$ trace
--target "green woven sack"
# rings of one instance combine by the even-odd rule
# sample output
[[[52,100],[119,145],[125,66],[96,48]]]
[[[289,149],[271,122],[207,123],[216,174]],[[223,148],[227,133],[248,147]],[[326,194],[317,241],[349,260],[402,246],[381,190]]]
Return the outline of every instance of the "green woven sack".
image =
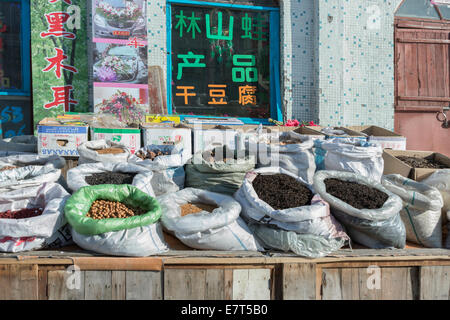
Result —
[[[99,185],[93,186],[82,187],[69,198],[65,206],[65,216],[68,222],[74,229],[77,232],[84,235],[96,235],[116,231],[135,228],[152,224],[158,221],[162,214],[161,208],[157,200],[146,194],[134,186],[128,185]],[[98,220],[87,217],[86,216],[93,202],[100,199],[102,200],[117,201],[129,206],[142,208],[148,211],[143,215],[126,218],[114,218]]]

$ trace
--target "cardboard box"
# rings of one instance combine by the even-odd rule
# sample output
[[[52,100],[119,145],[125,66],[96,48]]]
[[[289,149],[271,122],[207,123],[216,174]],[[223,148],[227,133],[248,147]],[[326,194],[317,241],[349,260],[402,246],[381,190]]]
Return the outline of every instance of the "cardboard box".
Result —
[[[193,153],[204,151],[209,147],[215,147],[219,146],[226,145],[231,149],[236,149],[236,136],[238,132],[236,126],[230,127],[219,126],[209,125],[186,125],[192,129],[193,133]]]
[[[347,127],[351,130],[358,132],[367,136],[368,138],[368,142],[373,143],[377,143],[381,145],[383,149],[402,150],[406,150],[406,145],[407,139],[403,136],[390,130],[381,127],[368,125],[366,126],[355,126]]]
[[[104,139],[108,141],[112,141],[124,144],[126,146],[129,148],[131,153],[133,154],[141,148],[141,130],[138,128],[91,128],[91,140],[97,140]]]
[[[177,144],[182,144],[184,152],[188,154],[192,154],[192,131],[189,127],[182,125],[177,126],[168,124],[148,124],[142,126],[143,142],[143,146],[154,145]]]
[[[340,138],[346,138],[348,137],[353,138],[357,138],[361,139],[365,141],[367,140],[367,136],[366,135],[356,131],[343,127],[331,127],[335,130],[340,130],[344,131],[346,135],[325,134],[325,139]],[[327,127],[318,126],[314,127],[313,127],[308,126],[309,129],[315,131],[319,134],[324,134],[321,130]]]
[[[88,125],[63,124],[56,119],[46,118],[41,120],[37,126],[38,142],[38,153],[41,155],[57,155],[67,157],[78,157],[79,155],[77,149],[79,145],[87,141],[88,141]]]
[[[430,159],[433,159],[448,166],[450,169],[450,158],[444,155],[430,151],[415,151],[409,150],[405,151],[385,149],[383,153],[384,165],[384,174],[398,174],[416,181],[421,181],[429,176],[438,169],[429,169],[413,168],[404,162],[396,158],[396,156],[407,156]]]

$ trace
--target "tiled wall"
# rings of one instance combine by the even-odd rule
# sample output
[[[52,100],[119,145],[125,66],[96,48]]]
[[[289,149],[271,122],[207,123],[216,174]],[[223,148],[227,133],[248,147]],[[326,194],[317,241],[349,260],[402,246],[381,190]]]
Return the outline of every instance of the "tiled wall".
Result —
[[[394,41],[393,37],[394,29],[393,24],[395,11],[402,0],[319,0],[319,14],[320,18],[319,27],[319,64],[320,68],[319,89],[320,120],[322,125],[358,125],[373,124],[392,129],[394,125]]]
[[[283,102],[285,117],[309,121],[320,121],[320,125],[356,125],[373,124],[392,129],[394,113],[393,32],[394,12],[402,0],[284,0],[280,2],[281,20],[281,65]],[[166,31],[165,0],[148,0],[148,11],[149,29],[148,33],[149,49],[149,65],[160,65],[166,71]]]

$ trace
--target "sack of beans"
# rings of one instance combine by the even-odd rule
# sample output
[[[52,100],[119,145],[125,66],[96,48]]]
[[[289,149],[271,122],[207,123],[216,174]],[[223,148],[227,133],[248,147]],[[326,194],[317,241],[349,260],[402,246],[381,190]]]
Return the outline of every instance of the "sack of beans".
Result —
[[[403,202],[403,208],[400,213],[402,219],[405,225],[406,231],[406,240],[419,244],[426,247],[435,248],[442,248],[442,223],[441,210],[443,206],[443,202],[441,194],[437,189],[426,184],[409,179],[398,174],[384,175],[382,179],[382,184],[386,189],[399,196]]]
[[[350,138],[334,138],[327,140],[315,140],[316,154],[316,161],[318,170],[329,170],[351,172],[379,182],[383,174],[384,168],[384,161],[382,157],[383,150],[381,146],[377,144],[372,144],[360,139]]]
[[[164,170],[170,168],[183,167],[192,156],[190,153],[186,153],[181,144],[175,145],[149,145],[143,148],[142,148],[129,158],[129,162],[135,164],[143,166],[151,170],[155,171]]]
[[[232,197],[199,189],[187,188],[172,194],[158,197],[163,213],[161,220],[163,227],[170,233],[174,234],[181,242],[190,247],[197,249],[214,250],[237,251],[257,251],[262,249],[262,248],[252,234],[243,220],[239,218],[241,207]]]
[[[110,163],[127,162],[127,161],[131,155],[130,150],[123,144],[111,141],[107,141],[103,139],[100,140],[88,141],[81,144],[77,149],[79,156],[78,165],[82,164],[99,162],[106,163]]]
[[[186,187],[196,188],[214,192],[232,195],[240,188],[246,173],[255,167],[255,156],[246,156],[235,150],[232,150],[226,147],[219,147],[194,154],[191,162],[186,165]]]
[[[33,153],[37,153],[37,137],[33,135],[26,135],[22,136],[17,136],[10,138],[0,139],[0,151],[19,152]]]
[[[444,228],[443,231],[443,239],[445,243],[445,248],[450,249],[450,194],[450,169],[440,169],[431,174],[430,176],[423,180],[421,182],[433,187],[437,188],[440,192],[442,196],[443,200],[442,215]]]
[[[406,235],[405,226],[400,216],[400,212],[403,206],[401,198],[388,190],[378,182],[354,173],[335,171],[318,171],[314,177],[314,189],[325,201],[329,203],[332,213],[346,229],[346,231],[352,240],[365,246],[371,248],[376,249],[393,247],[398,248],[404,248],[406,243]]]
[[[54,183],[44,183],[38,186],[29,187],[7,192],[0,193],[0,252],[18,252],[67,245],[70,241],[70,234],[62,238],[59,234],[67,223],[64,216],[64,205],[69,196],[62,186]]]
[[[142,167],[128,163],[102,163],[93,163],[80,165],[67,171],[67,180],[69,189],[74,192],[85,186],[92,186],[104,184],[120,185],[127,184],[135,186],[144,192],[151,196],[155,196],[151,183],[153,173],[150,171]]]
[[[314,145],[314,141],[295,132],[289,131],[290,132],[272,133],[267,135],[263,140],[259,140],[256,144],[250,141],[247,148],[250,154],[257,152],[257,167],[280,167],[303,179],[306,182],[311,184],[316,168],[313,149]]]
[[[242,206],[242,217],[252,225],[256,225],[251,228],[259,231],[255,233],[268,248],[273,248],[283,250],[287,248],[299,255],[314,257],[324,256],[342,247],[349,238],[339,223],[331,216],[329,205],[318,195],[314,194],[312,188],[301,179],[285,169],[277,167],[269,167],[254,170],[248,173],[240,189],[235,193],[234,197]],[[299,249],[309,246],[303,240],[316,238],[320,240],[321,245],[329,240],[330,246],[324,246],[316,251],[311,248],[303,252]],[[284,242],[284,238],[290,232],[294,232],[288,242]],[[311,235],[311,238],[294,235]],[[274,243],[285,243],[280,246],[275,246]],[[300,241],[296,244],[291,244],[292,241]],[[336,249],[338,242],[341,246]],[[260,229],[257,225],[264,226]]]
[[[66,188],[66,183],[61,171],[65,164],[65,160],[61,157],[57,156],[40,156],[32,154],[19,154],[0,158],[0,191],[5,191],[40,185],[46,183],[57,182]]]
[[[73,241],[79,246],[84,249],[104,254],[118,256],[148,256],[162,253],[168,250],[162,234],[162,229],[158,221],[161,216],[161,208],[157,200],[132,185],[98,185],[81,188],[67,200],[65,208],[65,216],[72,229]]]

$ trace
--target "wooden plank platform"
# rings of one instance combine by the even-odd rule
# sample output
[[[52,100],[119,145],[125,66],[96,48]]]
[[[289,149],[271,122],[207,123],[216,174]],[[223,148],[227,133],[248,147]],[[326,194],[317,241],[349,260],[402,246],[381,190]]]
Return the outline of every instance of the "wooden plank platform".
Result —
[[[159,256],[140,258],[110,257],[83,251],[76,247],[68,247],[58,250],[29,252],[17,254],[0,254],[0,287],[8,289],[0,291],[0,299],[85,300],[105,299],[109,300],[162,299],[262,300],[277,299],[312,300],[347,299],[365,300],[376,299],[423,300],[432,299],[450,300],[450,250],[414,248],[398,250],[342,249],[326,257],[318,259],[308,259],[286,253],[274,252],[261,253],[255,252],[182,251],[173,250]]]

